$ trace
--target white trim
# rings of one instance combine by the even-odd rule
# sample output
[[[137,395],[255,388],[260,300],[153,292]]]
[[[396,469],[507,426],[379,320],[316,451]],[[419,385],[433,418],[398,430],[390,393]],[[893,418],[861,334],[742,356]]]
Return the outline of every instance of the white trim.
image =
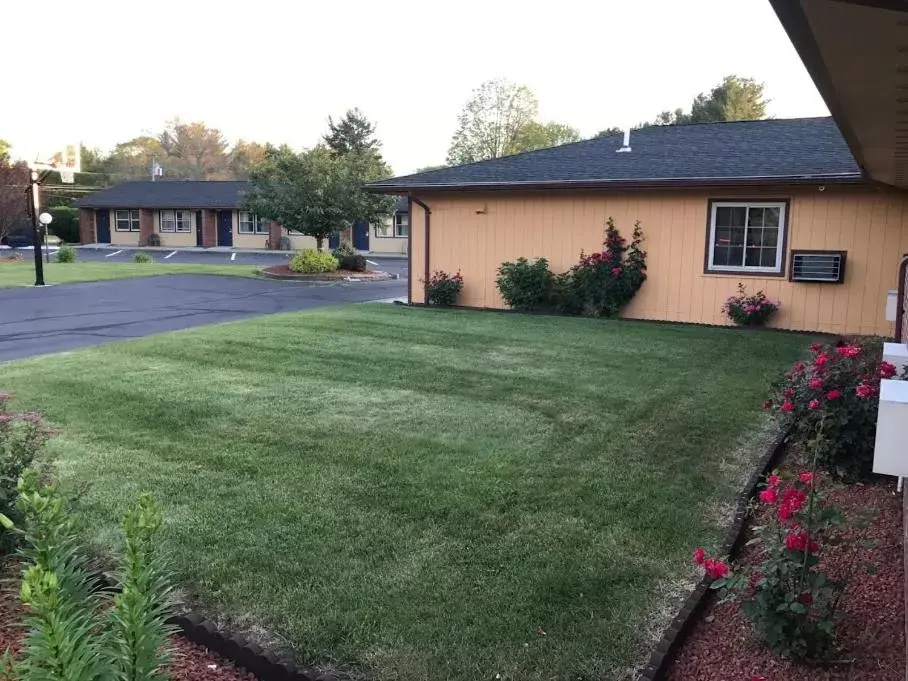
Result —
[[[141,218],[140,211],[136,209],[116,209],[113,211],[114,227],[114,231],[123,233],[136,232],[141,232],[140,222]],[[121,229],[119,225],[120,220],[119,215],[121,213],[126,213],[124,220],[129,225],[127,229]],[[133,214],[135,214],[135,218],[133,220]]]
[[[784,267],[784,246],[787,227],[787,221],[786,202],[769,202],[756,200],[745,202],[731,202],[713,201],[711,205],[707,272],[755,273],[780,274]],[[776,267],[760,267],[743,265],[737,266],[714,266],[714,257],[716,222],[717,211],[719,207],[734,208],[745,208],[749,212],[749,208],[779,208],[779,223],[776,250]],[[742,257],[746,258],[747,248],[747,215],[745,215],[745,233]]]
[[[244,235],[270,235],[270,226],[267,220],[261,218],[250,211],[237,211],[237,233]],[[251,226],[244,230],[243,225],[244,222]],[[247,216],[245,220],[243,216]]]

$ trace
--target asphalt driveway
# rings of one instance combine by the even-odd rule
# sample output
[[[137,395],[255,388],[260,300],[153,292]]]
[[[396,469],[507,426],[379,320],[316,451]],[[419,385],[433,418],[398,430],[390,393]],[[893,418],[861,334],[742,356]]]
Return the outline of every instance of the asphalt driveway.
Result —
[[[0,292],[0,361],[56,352],[191,327],[280,312],[296,311],[320,306],[394,298],[406,295],[407,280],[320,285],[225,276],[195,275],[167,275],[161,276],[36,288],[7,289]]]

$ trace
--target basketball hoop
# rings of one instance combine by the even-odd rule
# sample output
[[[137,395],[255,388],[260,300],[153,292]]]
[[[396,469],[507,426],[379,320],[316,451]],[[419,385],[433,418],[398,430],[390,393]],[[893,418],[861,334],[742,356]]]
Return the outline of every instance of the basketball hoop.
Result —
[[[59,174],[61,182],[65,184],[73,184],[75,180],[75,171],[71,168],[60,167],[56,169]]]

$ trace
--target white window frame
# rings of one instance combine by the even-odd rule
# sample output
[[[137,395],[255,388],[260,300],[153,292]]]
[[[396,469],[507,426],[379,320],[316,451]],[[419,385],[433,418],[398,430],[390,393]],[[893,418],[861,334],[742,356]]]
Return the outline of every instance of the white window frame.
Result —
[[[409,213],[398,212],[394,214],[393,231],[393,236],[396,238],[408,238],[410,226],[409,223]],[[406,225],[406,233],[401,233],[402,229],[400,229]],[[407,219],[404,226],[403,219]]]
[[[114,211],[114,227],[116,232],[140,232],[140,211],[137,209],[119,209]],[[127,228],[120,228],[121,221],[126,222]],[[126,214],[122,218],[121,214]]]
[[[374,234],[376,238],[391,238],[394,236],[393,227],[393,221],[389,220],[373,224]]]
[[[784,246],[786,241],[787,221],[787,203],[778,201],[711,201],[710,212],[707,273],[759,273],[779,275],[783,273],[784,263]],[[716,223],[717,212],[719,208],[744,208],[748,211],[745,217],[745,228],[743,258],[746,259],[747,247],[747,226],[750,208],[779,208],[779,223],[776,250],[776,267],[748,266],[742,264],[738,266],[722,265],[714,265],[714,258]]]
[[[192,233],[192,211],[176,209],[165,209],[159,211],[159,233]]]
[[[237,230],[239,234],[248,235],[268,235],[270,230],[269,222],[249,211],[238,211],[237,224]]]

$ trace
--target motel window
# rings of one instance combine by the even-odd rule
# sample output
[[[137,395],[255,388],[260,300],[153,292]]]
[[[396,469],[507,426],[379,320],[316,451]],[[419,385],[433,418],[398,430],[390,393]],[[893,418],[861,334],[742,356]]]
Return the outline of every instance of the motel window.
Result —
[[[782,274],[783,264],[787,204],[783,202],[728,202],[712,201],[710,205],[710,216],[708,240],[707,272]]]
[[[269,234],[269,226],[268,221],[248,211],[240,211],[238,214],[238,232],[241,234]]]
[[[124,232],[140,231],[140,210],[115,210],[115,231]]]
[[[191,233],[192,225],[191,211],[177,210],[161,210],[159,214],[159,230],[163,233]]]
[[[384,220],[380,223],[376,223],[373,225],[374,231],[376,237],[393,237],[392,228],[392,224],[390,220]]]
[[[409,237],[409,215],[406,213],[399,213],[395,213],[394,224],[394,237]]]

